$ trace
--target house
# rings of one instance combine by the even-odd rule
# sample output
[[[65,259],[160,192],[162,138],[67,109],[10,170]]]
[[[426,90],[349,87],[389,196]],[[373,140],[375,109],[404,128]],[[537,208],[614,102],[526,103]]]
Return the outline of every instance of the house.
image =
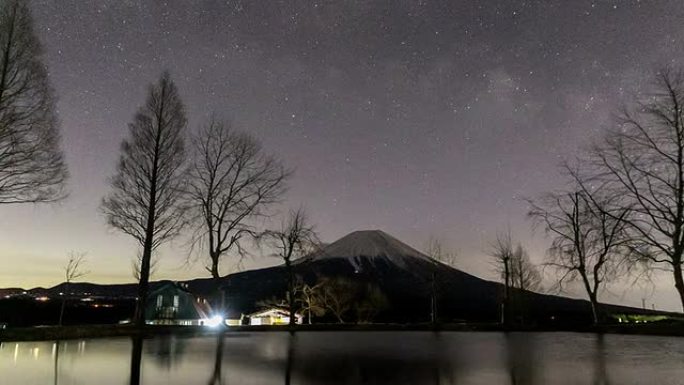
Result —
[[[289,324],[290,319],[288,311],[281,309],[274,308],[270,308],[254,313],[247,316],[251,325],[285,325]],[[300,314],[295,314],[296,318],[296,323],[301,324],[304,317]]]
[[[196,296],[187,290],[187,288],[184,284],[168,281],[163,283],[149,294],[145,313],[146,323],[158,325],[162,324],[167,325],[207,325],[211,326],[217,323],[211,312],[211,308],[206,300]],[[220,319],[218,323],[222,323]]]

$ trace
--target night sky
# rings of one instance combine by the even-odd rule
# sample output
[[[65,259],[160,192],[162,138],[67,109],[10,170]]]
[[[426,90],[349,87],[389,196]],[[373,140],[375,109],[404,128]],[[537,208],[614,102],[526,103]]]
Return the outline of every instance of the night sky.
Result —
[[[556,167],[563,157],[575,157],[610,120],[611,112],[642,85],[656,66],[681,60],[684,49],[684,9],[679,1],[482,0],[478,1],[274,1],[142,1],[124,0],[102,1],[56,0],[32,2],[37,32],[43,44],[51,81],[58,95],[64,148],[71,174],[69,199],[56,205],[2,207],[0,225],[0,260],[0,287],[51,285],[61,282],[61,269],[69,250],[88,251],[89,282],[132,282],[131,261],[138,248],[132,239],[106,227],[98,207],[116,163],[120,143],[136,109],[144,100],[148,85],[168,68],[185,102],[192,131],[213,114],[260,138],[269,151],[297,170],[282,210],[304,204],[324,241],[332,241],[353,230],[379,228],[420,249],[432,234],[460,253],[458,267],[485,278],[496,278],[486,254],[490,240],[507,228],[530,249],[534,261],[541,261],[548,240],[526,220],[524,199],[564,185]],[[679,309],[669,275],[650,288],[625,290],[629,282],[614,286],[604,299],[640,306],[642,297],[662,308]],[[208,276],[201,263],[183,267],[186,251],[180,241],[163,248],[155,279]],[[246,262],[247,267],[275,264],[276,259],[256,258]],[[235,261],[228,261],[221,270],[230,271]]]

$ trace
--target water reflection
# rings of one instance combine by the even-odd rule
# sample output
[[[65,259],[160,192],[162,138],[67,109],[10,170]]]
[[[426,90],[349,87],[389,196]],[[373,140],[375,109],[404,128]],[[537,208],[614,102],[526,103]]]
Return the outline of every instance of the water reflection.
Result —
[[[59,356],[61,341],[56,341],[53,346],[54,366],[54,385],[58,385],[60,376],[59,375]]]
[[[209,385],[223,385],[224,383],[222,375],[223,360],[224,342],[225,338],[223,333],[219,333],[217,336],[217,340],[214,361],[213,369],[212,374],[208,382]]]
[[[537,384],[535,369],[536,369],[534,356],[535,352],[536,339],[531,335],[520,333],[505,333],[506,346],[507,364],[509,375],[510,385],[532,385]]]
[[[170,369],[181,364],[181,361],[184,356],[184,351],[186,343],[186,339],[171,335],[164,335],[157,338],[148,339],[143,346],[143,352],[148,356],[152,357],[155,364],[161,368],[169,370]]]
[[[132,338],[131,348],[130,373],[130,385],[139,385],[141,377],[142,352],[143,344],[143,337],[137,336]]]
[[[595,363],[594,372],[594,376],[593,385],[610,385],[610,382],[607,368],[606,353],[606,346],[605,337],[603,334],[599,334],[596,339],[593,362]]]
[[[286,384],[299,385],[385,384],[472,385],[506,384],[525,385],[564,385],[577,384],[600,385],[645,383],[639,379],[648,378],[648,383],[678,384],[684,376],[684,339],[675,338],[557,333],[454,333],[450,332],[368,333],[345,332],[341,333],[316,332],[291,334],[273,333],[232,333],[196,338],[164,337],[148,339],[126,338],[79,341],[9,343],[0,344],[0,384],[119,385],[123,384],[168,385]]]
[[[294,357],[295,337],[295,333],[290,333],[287,344],[288,344],[286,361],[285,372],[285,385],[290,385],[291,381],[292,371],[294,363]]]
[[[297,383],[312,384],[441,384],[441,368],[447,368],[453,379],[454,368],[446,355],[439,354],[438,349],[440,338],[429,333],[420,337],[428,337],[427,344],[422,346],[411,344],[403,349],[390,351],[382,347],[387,340],[385,336],[375,343],[361,339],[344,337],[334,342],[336,346],[319,349],[315,354],[307,354],[310,336],[304,335],[291,337],[287,357],[285,375],[285,384],[290,384],[290,378],[296,379]],[[415,339],[415,335],[408,335],[409,339]],[[356,350],[350,355],[350,348]],[[359,348],[353,348],[357,343]]]

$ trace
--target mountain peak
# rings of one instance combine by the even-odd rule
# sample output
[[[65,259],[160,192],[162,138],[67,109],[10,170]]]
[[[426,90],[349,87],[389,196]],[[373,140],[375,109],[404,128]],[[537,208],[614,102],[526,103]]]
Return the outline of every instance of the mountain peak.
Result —
[[[381,230],[363,230],[359,231],[355,231],[326,246],[312,255],[310,260],[340,259],[347,259],[355,265],[359,264],[360,259],[384,259],[394,264],[405,266],[407,261],[418,259],[426,261],[432,261],[428,256],[402,242]]]

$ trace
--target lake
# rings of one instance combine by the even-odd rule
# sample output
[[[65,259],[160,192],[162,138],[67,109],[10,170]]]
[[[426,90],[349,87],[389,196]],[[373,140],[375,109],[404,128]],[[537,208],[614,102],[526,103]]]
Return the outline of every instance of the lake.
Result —
[[[222,339],[216,336],[196,337],[163,336],[136,342],[128,338],[116,338],[46,342],[9,342],[0,344],[0,384],[120,385],[127,384],[163,385],[218,384],[272,385],[277,384],[325,385],[334,384],[471,384],[475,385],[508,384],[559,384],[684,384],[684,338],[669,337],[562,333],[410,332],[299,332],[294,336],[279,332],[229,333]]]

